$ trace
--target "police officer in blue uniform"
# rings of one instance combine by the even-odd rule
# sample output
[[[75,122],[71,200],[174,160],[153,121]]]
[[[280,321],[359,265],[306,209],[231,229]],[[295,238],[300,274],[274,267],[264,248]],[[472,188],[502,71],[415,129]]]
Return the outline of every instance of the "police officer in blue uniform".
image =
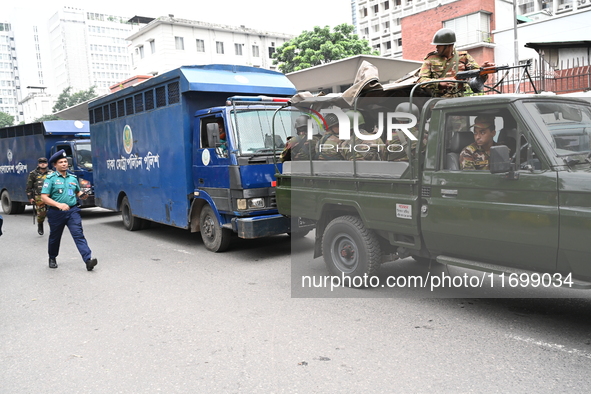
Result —
[[[68,166],[68,161],[64,150],[60,150],[50,157],[49,164],[55,166],[56,171],[47,176],[41,191],[42,200],[48,206],[47,217],[50,228],[48,247],[49,259],[49,268],[57,268],[56,258],[59,253],[61,238],[64,228],[67,226],[86,265],[87,271],[92,271],[98,262],[93,256],[84,236],[79,208],[76,198],[87,199],[87,195],[81,191],[77,177],[67,172]]]

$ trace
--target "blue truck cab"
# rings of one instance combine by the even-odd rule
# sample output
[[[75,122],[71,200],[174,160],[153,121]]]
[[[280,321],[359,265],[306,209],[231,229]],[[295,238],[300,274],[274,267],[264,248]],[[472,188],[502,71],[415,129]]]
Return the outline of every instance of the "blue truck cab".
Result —
[[[37,167],[37,161],[39,157],[49,157],[59,150],[64,149],[69,160],[69,171],[77,176],[82,190],[90,194],[88,199],[79,201],[82,206],[94,206],[94,196],[93,175],[89,121],[67,120],[59,120],[33,123],[7,127],[0,129],[0,197],[3,211],[8,214],[15,214],[22,213],[29,202],[26,193],[26,184],[29,173]]]
[[[282,73],[253,67],[226,65],[206,65],[202,66],[184,66],[91,102],[89,106],[96,188],[97,206],[121,212],[124,225],[130,231],[144,229],[154,222],[200,232],[206,248],[215,252],[227,250],[233,232],[242,238],[255,238],[290,232],[290,220],[277,212],[275,197],[275,174],[278,169],[277,157],[293,129],[293,120],[288,111],[277,111],[297,90]]]

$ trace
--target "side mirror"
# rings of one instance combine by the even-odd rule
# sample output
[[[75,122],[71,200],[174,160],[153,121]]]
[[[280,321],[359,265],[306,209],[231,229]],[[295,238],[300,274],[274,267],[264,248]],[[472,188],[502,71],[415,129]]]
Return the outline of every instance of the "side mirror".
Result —
[[[509,172],[512,168],[510,158],[510,151],[508,147],[504,145],[500,145],[496,146],[492,146],[490,150],[489,167],[491,173],[505,173]]]
[[[67,157],[68,164],[68,168],[71,169],[73,168],[73,161],[72,157]]]

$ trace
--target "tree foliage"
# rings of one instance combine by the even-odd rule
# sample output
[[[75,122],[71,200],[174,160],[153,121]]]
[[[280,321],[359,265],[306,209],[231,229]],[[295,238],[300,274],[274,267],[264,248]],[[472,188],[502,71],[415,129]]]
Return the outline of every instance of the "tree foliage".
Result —
[[[0,127],[5,127],[12,126],[14,123],[14,116],[4,112],[0,112]]]
[[[61,120],[61,118],[60,118],[56,115],[50,114],[52,115],[44,115],[34,120],[33,122],[40,122],[57,120]]]
[[[304,31],[298,36],[280,46],[273,55],[274,60],[272,64],[279,64],[279,69],[284,73],[302,70],[310,67],[327,63],[349,57],[362,54],[379,55],[378,51],[373,51],[366,40],[360,40],[357,34],[353,34],[354,26],[349,24],[336,25],[332,31],[328,25],[323,28],[318,26],[314,27],[313,31]]]
[[[71,94],[72,87],[65,88],[59,96],[53,108],[53,112],[57,112],[75,105],[89,100],[98,96],[95,91],[95,86],[91,86],[88,90],[84,90]]]

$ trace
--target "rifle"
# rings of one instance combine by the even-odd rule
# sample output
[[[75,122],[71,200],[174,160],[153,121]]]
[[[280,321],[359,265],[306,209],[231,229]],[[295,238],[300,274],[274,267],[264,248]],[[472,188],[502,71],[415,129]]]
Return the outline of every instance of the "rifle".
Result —
[[[488,74],[492,74],[500,71],[518,68],[523,68],[523,71],[520,75],[519,81],[515,84],[516,88],[515,93],[518,93],[523,74],[526,74],[536,94],[538,93],[536,88],[530,75],[528,69],[531,63],[529,60],[527,63],[514,66],[498,66],[480,67],[479,69],[463,71],[458,72],[455,77],[458,80],[469,80],[468,84],[475,93],[481,92],[485,86],[484,84]],[[502,93],[495,88],[501,83],[506,75],[494,86],[488,88],[498,93]]]
[[[34,201],[32,205],[33,205],[33,224],[36,224],[36,219],[37,215],[36,208],[36,201]]]

